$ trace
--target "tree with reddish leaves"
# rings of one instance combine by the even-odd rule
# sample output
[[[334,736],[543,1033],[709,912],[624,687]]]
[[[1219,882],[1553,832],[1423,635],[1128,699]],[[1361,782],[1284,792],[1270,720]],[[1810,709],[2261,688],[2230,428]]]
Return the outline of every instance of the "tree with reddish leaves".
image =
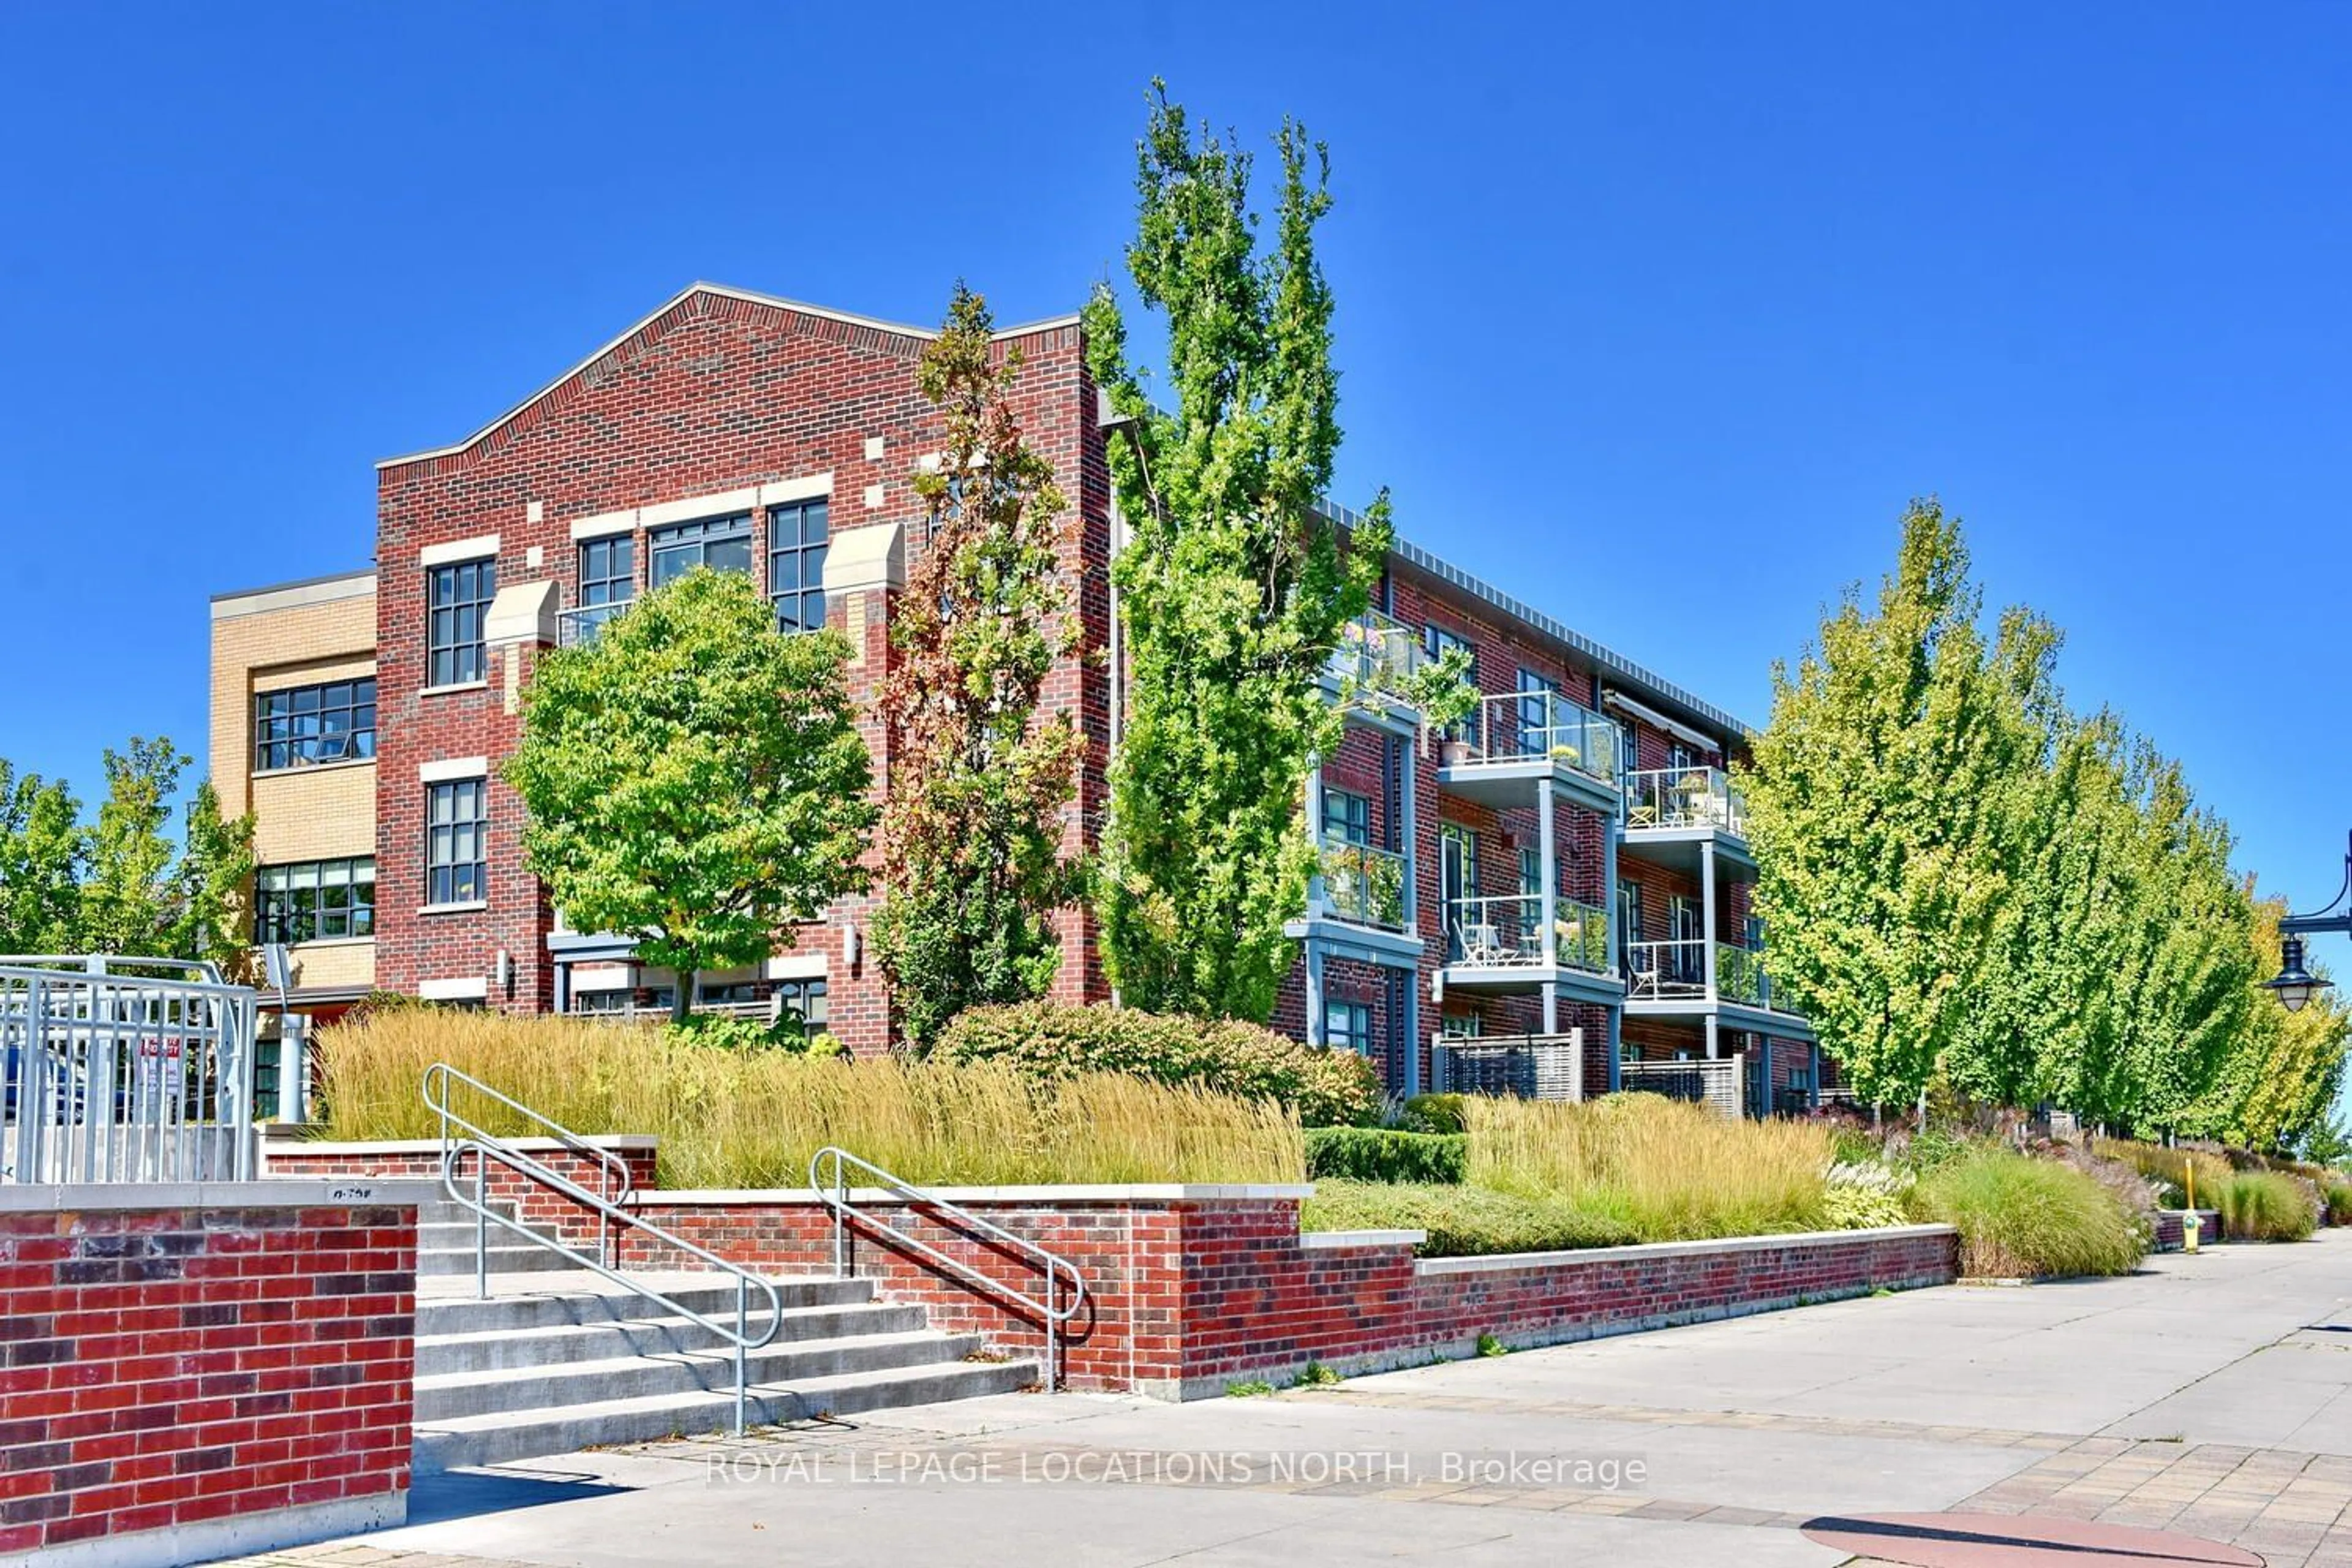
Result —
[[[1049,462],[1027,445],[1011,400],[1018,353],[998,355],[985,300],[959,284],[943,331],[924,354],[919,384],[944,416],[947,437],[938,464],[913,479],[928,508],[929,535],[894,605],[891,637],[898,658],[881,693],[890,762],[884,815],[884,898],[872,927],[877,956],[892,987],[898,1036],[921,1049],[964,1007],[1042,996],[1060,963],[1054,911],[1077,897],[1081,872],[1066,822],[1083,740],[1069,711],[1039,714],[1044,682],[1057,659],[1076,652],[1081,631],[1060,565],[1066,504]]]

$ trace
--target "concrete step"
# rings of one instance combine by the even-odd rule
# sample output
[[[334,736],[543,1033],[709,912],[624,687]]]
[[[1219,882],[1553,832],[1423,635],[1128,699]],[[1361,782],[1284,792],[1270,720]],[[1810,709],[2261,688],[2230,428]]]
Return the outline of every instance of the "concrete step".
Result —
[[[417,1422],[413,1466],[418,1474],[576,1451],[580,1448],[726,1430],[733,1414],[731,1382],[724,1390],[699,1389],[665,1394],[606,1399],[532,1410],[512,1410]],[[748,1418],[756,1425],[905,1406],[1017,1390],[1039,1382],[1038,1368],[1029,1360],[997,1363],[949,1361],[906,1364],[879,1371],[805,1377],[784,1386],[762,1385],[752,1389]]]
[[[415,1384],[415,1420],[420,1427],[460,1417],[704,1391],[731,1390],[735,1380],[732,1351],[646,1355],[626,1353],[608,1359],[418,1376]],[[960,1362],[983,1343],[978,1335],[947,1335],[920,1330],[772,1343],[748,1352],[749,1375],[755,1384],[790,1387],[813,1380],[883,1373],[912,1365]]]
[[[487,1251],[487,1267],[492,1275],[532,1274],[556,1271],[577,1272],[577,1266],[562,1255],[508,1233],[503,1242],[495,1234]],[[474,1275],[478,1262],[476,1250],[470,1239],[463,1248],[420,1249],[416,1264],[419,1278]]]
[[[624,1356],[726,1352],[727,1342],[691,1319],[679,1316],[651,1316],[625,1321],[551,1323],[520,1328],[507,1326],[421,1337],[416,1343],[415,1373],[420,1377],[606,1360]],[[780,1316],[775,1343],[838,1339],[859,1334],[918,1332],[927,1327],[925,1313],[917,1306],[862,1302],[788,1309]],[[731,1300],[726,1308],[712,1321],[731,1322]],[[659,1312],[653,1303],[640,1301],[646,1313]]]
[[[421,1281],[415,1328],[420,1337],[521,1330],[562,1324],[588,1324],[651,1320],[669,1315],[664,1306],[591,1271],[572,1269],[490,1276],[488,1300],[475,1299],[471,1275],[432,1277]],[[733,1277],[709,1272],[635,1274],[631,1275],[660,1292],[677,1305],[722,1321],[732,1318],[738,1294]],[[873,1280],[806,1278],[772,1280],[784,1310],[862,1305],[876,1300]],[[754,1290],[754,1311],[765,1311],[765,1295]]]

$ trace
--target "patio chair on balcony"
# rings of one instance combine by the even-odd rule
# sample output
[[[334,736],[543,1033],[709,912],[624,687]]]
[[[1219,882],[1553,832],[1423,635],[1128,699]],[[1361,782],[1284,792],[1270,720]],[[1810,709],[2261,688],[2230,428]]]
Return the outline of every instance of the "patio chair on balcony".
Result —
[[[1488,921],[1465,924],[1461,930],[1465,962],[1471,964],[1496,964],[1505,962],[1510,955],[1510,950],[1504,945],[1498,928]]]

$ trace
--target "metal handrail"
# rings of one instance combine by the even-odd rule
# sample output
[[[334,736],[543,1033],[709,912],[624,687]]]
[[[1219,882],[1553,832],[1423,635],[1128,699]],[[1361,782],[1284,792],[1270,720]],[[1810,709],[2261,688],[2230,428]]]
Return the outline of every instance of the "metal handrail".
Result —
[[[782,1300],[773,1283],[606,1200],[541,1163],[505,1144],[429,1097],[427,1101],[441,1114],[443,1131],[442,1180],[450,1200],[476,1215],[478,1236],[477,1296],[487,1299],[487,1226],[491,1221],[699,1326],[734,1347],[735,1397],[732,1432],[740,1436],[746,1426],[749,1351],[769,1344],[781,1328]],[[599,1212],[600,1219],[619,1221],[678,1251],[699,1259],[736,1279],[735,1325],[732,1329],[692,1309],[642,1280],[570,1248],[558,1240],[493,1209],[486,1199],[486,1170],[492,1159],[560,1194]],[[754,1337],[750,1327],[750,1289],[756,1286],[768,1300],[766,1330]],[[457,1078],[511,1104],[515,1102],[445,1064],[434,1064],[425,1079]],[[472,1196],[460,1190],[457,1171],[468,1151],[477,1157]],[[550,1126],[546,1119],[522,1107],[536,1121]],[[452,1139],[453,1123],[467,1135]]]
[[[492,1136],[448,1110],[446,1083],[453,1079],[535,1122],[573,1152],[599,1163],[604,1173],[600,1180],[600,1203],[607,1208],[623,1204],[635,1195],[634,1175],[625,1160],[609,1151],[602,1149],[538,1111],[444,1062],[429,1066],[423,1077],[422,1090],[426,1106],[439,1115],[445,1154],[448,1147],[450,1124],[455,1120],[478,1139]],[[600,1208],[599,1227],[599,1256],[610,1259],[611,1254],[609,1224]],[[619,1191],[611,1190],[607,1180],[617,1172]]]
[[[949,1214],[974,1231],[1027,1255],[1040,1266],[1045,1280],[1043,1302],[925,1243],[911,1233],[870,1214],[861,1214],[867,1223],[911,1251],[980,1289],[1000,1293],[1043,1319],[1045,1335],[1045,1378],[1049,1391],[1057,1384],[1059,1330],[1084,1306],[1087,1291],[1082,1276],[1071,1261],[951,1202],[908,1184],[892,1173],[837,1146],[827,1145],[813,1154],[809,1167],[810,1186],[834,1216],[835,1272],[839,1278],[851,1278],[845,1226],[856,1209],[845,1177],[851,1165],[903,1199]],[[1070,1289],[1066,1304],[1061,1303],[1056,1282],[1066,1276]],[[821,1167],[832,1161],[831,1188],[821,1177]]]

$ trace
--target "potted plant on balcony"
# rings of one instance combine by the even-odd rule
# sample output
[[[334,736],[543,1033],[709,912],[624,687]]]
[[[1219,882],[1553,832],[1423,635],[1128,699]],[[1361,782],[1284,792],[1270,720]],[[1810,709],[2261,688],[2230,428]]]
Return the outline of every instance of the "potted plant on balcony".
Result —
[[[1580,749],[1573,745],[1563,742],[1552,745],[1549,750],[1551,759],[1572,768],[1580,768],[1582,762],[1582,754]]]

